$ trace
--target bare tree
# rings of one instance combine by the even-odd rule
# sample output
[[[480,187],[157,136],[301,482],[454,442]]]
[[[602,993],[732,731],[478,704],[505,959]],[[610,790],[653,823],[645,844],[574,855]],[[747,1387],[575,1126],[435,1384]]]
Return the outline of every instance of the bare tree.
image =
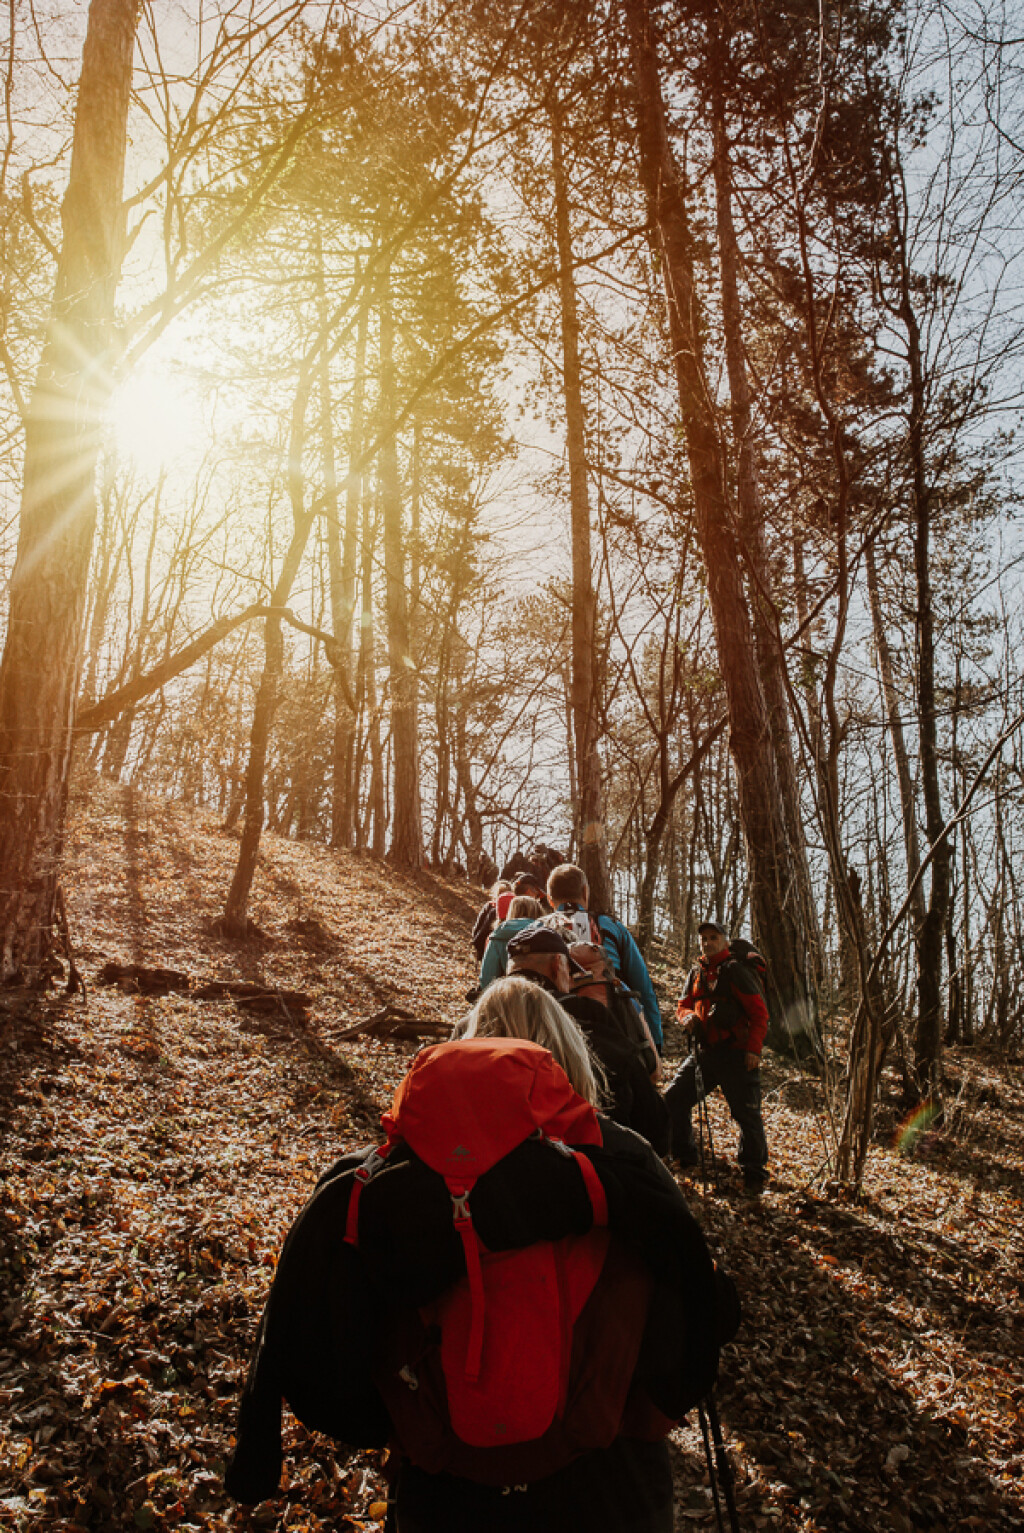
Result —
[[[96,515],[94,482],[102,424],[112,385],[112,322],[123,248],[122,195],[133,54],[140,7],[137,0],[92,0],[80,74],[70,172],[62,213],[63,230],[50,325],[25,421],[25,459],[18,553],[11,581],[8,629],[0,675],[0,981],[37,972],[48,955],[60,871],[75,704],[81,667],[86,590]]]

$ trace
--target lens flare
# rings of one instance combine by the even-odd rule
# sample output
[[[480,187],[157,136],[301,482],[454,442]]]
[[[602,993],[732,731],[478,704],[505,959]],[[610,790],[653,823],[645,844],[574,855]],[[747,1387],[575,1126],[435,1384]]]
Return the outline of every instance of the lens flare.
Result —
[[[894,1140],[894,1148],[902,1155],[907,1155],[912,1153],[918,1140],[929,1129],[939,1116],[939,1108],[933,1103],[926,1101],[913,1111],[904,1121],[896,1133]]]

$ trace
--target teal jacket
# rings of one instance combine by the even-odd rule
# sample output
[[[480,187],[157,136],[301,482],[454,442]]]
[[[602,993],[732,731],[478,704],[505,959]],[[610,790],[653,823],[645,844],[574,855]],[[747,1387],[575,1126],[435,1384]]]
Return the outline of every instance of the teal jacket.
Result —
[[[507,947],[508,940],[514,935],[535,923],[536,918],[529,917],[504,921],[493,928],[485,949],[479,976],[479,991],[485,990],[490,983],[506,974],[508,962]]]

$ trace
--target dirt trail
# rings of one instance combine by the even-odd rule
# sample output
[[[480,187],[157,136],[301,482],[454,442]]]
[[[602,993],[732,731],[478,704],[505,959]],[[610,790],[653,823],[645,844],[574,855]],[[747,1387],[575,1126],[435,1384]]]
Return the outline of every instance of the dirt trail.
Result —
[[[0,1527],[82,1529],[371,1529],[378,1466],[364,1455],[347,1459],[291,1422],[285,1437],[289,1479],[280,1498],[251,1515],[231,1508],[219,1486],[249,1345],[283,1233],[320,1172],[343,1150],[375,1138],[377,1117],[418,1045],[339,1037],[388,1002],[433,1019],[455,1019],[474,976],[466,937],[477,904],[471,891],[428,874],[409,878],[364,858],[267,836],[252,912],[263,936],[241,945],[212,936],[237,847],[210,819],[118,789],[75,805],[68,911],[87,980],[109,960],[176,967],[202,977],[248,979],[311,993],[311,1021],[249,1015],[231,1002],[137,995],[90,985],[89,1000],[0,1000]],[[748,1321],[724,1362],[720,1409],[737,1466],[743,1529],[1019,1528],[1024,1525],[1022,1434],[1024,1383],[1019,1326],[1022,1165],[1021,1073],[972,1063],[952,1137],[918,1137],[913,1159],[882,1148],[872,1155],[864,1203],[849,1207],[821,1197],[822,1124],[817,1087],[770,1061],[765,1079],[776,1188],[758,1207],[739,1197],[732,1125],[715,1102],[710,1116],[722,1165],[720,1194],[704,1198],[688,1183],[715,1249],[740,1283]],[[680,1527],[713,1525],[698,1437],[689,1429],[675,1436]]]

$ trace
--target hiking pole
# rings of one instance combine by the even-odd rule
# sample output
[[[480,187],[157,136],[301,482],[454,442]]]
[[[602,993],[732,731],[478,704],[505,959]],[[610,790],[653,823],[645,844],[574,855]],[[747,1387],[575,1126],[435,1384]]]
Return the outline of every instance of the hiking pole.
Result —
[[[739,1533],[738,1515],[735,1502],[733,1472],[726,1453],[713,1393],[711,1389],[698,1403],[698,1412],[717,1524],[720,1533],[725,1533],[719,1484],[723,1492],[728,1513],[731,1533]]]
[[[708,1472],[709,1482],[711,1489],[719,1533],[725,1532],[714,1457],[709,1432],[709,1428],[704,1399],[698,1401],[698,1413]]]
[[[697,1105],[700,1142],[700,1158],[702,1186],[706,1195],[709,1183],[705,1155],[705,1135],[707,1142],[707,1154],[713,1171],[716,1194],[720,1193],[718,1170],[714,1155],[714,1147],[709,1115],[707,1110],[703,1076],[699,1062],[695,1062],[694,1085],[698,1095]]]
[[[732,1533],[739,1533],[738,1517],[735,1499],[735,1483],[733,1469],[725,1447],[720,1421],[713,1391],[709,1391],[705,1402],[700,1402],[706,1407],[714,1445],[719,1478],[723,1490],[728,1511]]]

